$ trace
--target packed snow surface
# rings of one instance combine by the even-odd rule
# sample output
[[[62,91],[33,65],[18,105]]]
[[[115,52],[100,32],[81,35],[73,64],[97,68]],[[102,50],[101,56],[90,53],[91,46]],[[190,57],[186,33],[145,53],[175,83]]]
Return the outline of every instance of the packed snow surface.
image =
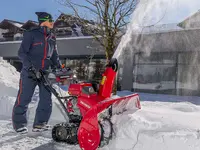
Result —
[[[142,109],[134,113],[128,111],[123,114],[113,116],[112,121],[114,124],[114,129],[115,133],[113,139],[110,144],[100,149],[102,150],[179,150],[177,149],[186,150],[200,150],[200,111],[200,106],[189,102],[185,101],[177,101],[175,96],[168,96],[148,94],[141,93],[141,103]],[[80,150],[79,145],[75,146],[64,144],[56,143],[52,141],[50,133],[45,133],[36,135],[28,134],[28,136],[20,136],[13,133],[11,121],[12,108],[17,94],[19,79],[19,73],[16,72],[15,68],[8,64],[8,63],[0,59],[0,88],[2,92],[0,94],[0,150],[72,150]],[[54,100],[53,112],[52,114],[50,123],[53,124],[66,121],[60,112],[55,99]],[[37,106],[37,102],[32,102],[28,111],[29,125],[29,129],[31,129],[34,116],[35,109]],[[126,95],[132,92],[119,92],[118,95]],[[199,97],[193,97],[193,99],[199,100]]]

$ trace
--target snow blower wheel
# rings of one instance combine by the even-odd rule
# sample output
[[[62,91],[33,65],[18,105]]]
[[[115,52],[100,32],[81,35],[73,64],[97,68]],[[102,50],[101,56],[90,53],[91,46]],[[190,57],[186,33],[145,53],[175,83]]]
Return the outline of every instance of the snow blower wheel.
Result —
[[[78,144],[77,134],[79,125],[72,123],[60,123],[62,124],[58,124],[53,127],[52,132],[52,137],[54,141],[59,142],[65,142],[69,144],[74,144],[72,145]]]
[[[112,138],[113,128],[111,121],[109,120],[111,119],[105,118],[100,122],[99,121],[100,130],[101,140],[99,146],[100,147],[102,147],[109,144],[109,142]]]

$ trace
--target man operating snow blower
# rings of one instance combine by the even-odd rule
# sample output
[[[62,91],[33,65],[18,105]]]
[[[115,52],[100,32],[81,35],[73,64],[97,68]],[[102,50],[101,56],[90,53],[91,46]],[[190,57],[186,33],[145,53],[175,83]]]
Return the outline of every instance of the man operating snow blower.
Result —
[[[39,25],[38,27],[25,32],[24,33],[23,42],[22,40],[21,46],[18,52],[18,55],[23,64],[23,66],[20,77],[20,81],[18,95],[15,103],[13,109],[13,114],[12,118],[14,130],[19,133],[27,133],[28,131],[27,127],[27,122],[26,113],[33,94],[36,86],[39,85],[39,96],[40,100],[36,111],[35,118],[33,125],[33,132],[38,132],[50,129],[50,126],[47,124],[49,120],[52,111],[52,107],[51,92],[47,90],[43,84],[37,81],[37,77],[41,75],[39,71],[40,70],[46,71],[50,67],[56,68],[60,68],[61,66],[57,52],[56,39],[54,35],[51,30],[53,27],[53,20],[51,15],[45,12],[35,12],[38,17]]]

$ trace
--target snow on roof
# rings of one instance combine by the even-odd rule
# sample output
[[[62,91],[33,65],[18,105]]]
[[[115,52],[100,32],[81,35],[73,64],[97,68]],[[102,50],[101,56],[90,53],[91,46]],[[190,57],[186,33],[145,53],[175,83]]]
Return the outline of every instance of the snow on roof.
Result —
[[[191,15],[178,24],[178,26],[183,27],[185,27],[185,24],[189,21],[196,18],[196,17],[200,16],[200,10],[197,11],[197,12]],[[197,19],[197,21],[198,21],[198,20]]]
[[[24,25],[19,23],[13,22],[11,22],[13,25],[19,28],[20,28]]]
[[[146,27],[139,27],[134,29],[136,33],[149,34],[153,33],[168,32],[173,31],[177,31],[184,30],[180,27],[176,25],[178,24],[174,23],[172,24],[163,24],[157,25]]]
[[[24,23],[16,21],[5,19],[0,23],[0,26],[1,24],[3,28],[6,28],[7,24],[8,23],[16,27],[21,28]]]
[[[29,23],[38,24],[38,22],[31,20],[29,20],[23,24],[23,26],[29,24]]]

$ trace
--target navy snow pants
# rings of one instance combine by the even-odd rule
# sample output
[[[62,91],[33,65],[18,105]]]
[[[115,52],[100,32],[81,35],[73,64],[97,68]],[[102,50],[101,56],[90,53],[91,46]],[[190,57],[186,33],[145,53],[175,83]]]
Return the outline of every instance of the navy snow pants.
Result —
[[[12,117],[13,125],[14,129],[16,130],[22,127],[27,126],[27,119],[26,114],[28,107],[29,103],[30,103],[36,86],[38,85],[39,87],[39,98],[40,98],[36,111],[35,118],[33,126],[42,124],[48,122],[51,115],[52,109],[52,105],[51,92],[46,89],[42,83],[39,83],[31,78],[29,78],[28,73],[27,71],[23,69],[21,73],[20,80],[18,95],[15,103],[13,109],[13,113]]]

